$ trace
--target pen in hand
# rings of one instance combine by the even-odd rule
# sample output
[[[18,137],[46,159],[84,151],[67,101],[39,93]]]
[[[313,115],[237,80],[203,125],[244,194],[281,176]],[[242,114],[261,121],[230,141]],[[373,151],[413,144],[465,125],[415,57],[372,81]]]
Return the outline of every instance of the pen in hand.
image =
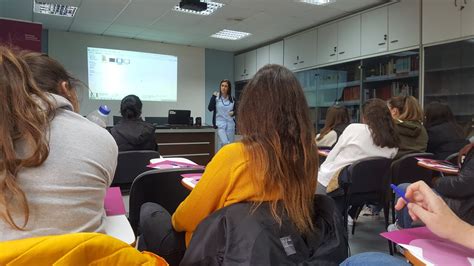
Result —
[[[404,194],[396,185],[392,184],[390,186],[395,193],[400,197],[403,198],[406,203],[410,203],[410,201],[406,198]]]

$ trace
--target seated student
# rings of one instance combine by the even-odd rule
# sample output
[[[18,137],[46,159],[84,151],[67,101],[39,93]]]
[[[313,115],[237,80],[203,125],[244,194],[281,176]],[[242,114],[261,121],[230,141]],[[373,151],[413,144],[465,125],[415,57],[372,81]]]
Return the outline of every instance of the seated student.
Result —
[[[398,211],[404,208],[409,210],[409,214],[413,220],[419,220],[425,224],[431,232],[440,237],[474,250],[474,226],[470,225],[459,218],[448,206],[427,184],[422,181],[418,181],[408,187],[405,196],[411,202],[407,204],[402,198],[398,199],[395,207]],[[347,259],[341,264],[342,266],[375,265],[385,265],[389,266],[396,265],[411,265],[402,260],[397,258],[383,253],[371,252],[369,253],[361,253]]]
[[[427,152],[434,153],[436,159],[445,159],[450,155],[457,152],[468,143],[464,135],[462,128],[457,124],[453,114],[449,106],[437,102],[428,104],[425,109],[425,127],[426,127],[429,139],[428,138]]]
[[[119,123],[114,126],[111,130],[111,133],[118,145],[119,151],[140,150],[157,150],[157,146],[155,138],[155,130],[154,126],[142,120],[141,116],[142,110],[142,101],[135,95],[128,95],[122,99],[120,110],[122,117]]]
[[[396,159],[410,153],[421,152],[425,152],[427,147],[428,140],[428,136],[425,128],[422,124],[423,116],[423,112],[416,98],[412,96],[396,96],[388,100],[388,106],[395,124],[395,129],[400,139],[399,148],[398,152],[395,158]]]
[[[283,211],[301,234],[312,234],[316,229],[312,221],[313,215],[318,215],[313,212],[313,202],[318,164],[318,158],[313,129],[309,116],[309,111],[302,88],[292,72],[280,65],[267,65],[259,70],[254,77],[247,85],[241,99],[238,118],[239,129],[243,136],[243,141],[226,145],[218,152],[207,166],[200,181],[185,200],[179,206],[171,218],[174,230],[185,233],[186,246],[188,245],[197,226],[208,216],[218,210],[239,202],[269,203],[275,222],[279,222]],[[140,221],[140,226],[144,242],[148,246],[159,247],[163,250],[172,250],[159,245],[162,241],[162,237],[170,237],[165,233],[156,232],[161,228],[167,227],[164,222],[147,222],[148,226],[141,226],[147,218],[161,220],[158,216],[163,216],[167,211],[145,205],[147,209],[142,206]],[[281,203],[282,208],[276,208]]]
[[[463,220],[473,225],[474,225],[474,144],[469,144],[459,151],[458,161],[461,163],[461,159],[464,158],[459,174],[456,176],[450,176],[433,179],[433,188],[443,199],[454,212],[458,216]],[[396,223],[389,226],[388,230],[391,231],[401,228],[407,228],[412,227],[412,220],[406,208],[401,211],[396,213],[397,219]],[[410,184],[401,184],[399,187],[401,191],[405,191]]]
[[[7,48],[0,46],[0,126],[2,130],[0,146],[0,185],[2,189],[0,195],[0,241],[74,232],[104,232],[104,199],[107,187],[111,184],[115,169],[118,151],[114,140],[106,130],[98,127],[77,113],[79,107],[75,90],[77,83],[58,62],[43,54],[28,52],[17,55]]]
[[[322,164],[318,174],[318,187],[317,194],[325,194],[330,181],[334,179],[332,182],[337,182],[340,170],[358,160],[374,156],[378,156],[388,158],[392,158],[397,154],[399,139],[395,133],[394,124],[385,102],[379,99],[369,99],[362,106],[362,123],[354,123],[347,126],[334,147],[330,152],[324,163]]]
[[[325,125],[321,131],[316,137],[316,142],[319,147],[333,147],[336,143],[339,137],[347,126],[349,125],[350,121],[348,110],[343,106],[339,105],[335,105],[328,108],[325,121]]]

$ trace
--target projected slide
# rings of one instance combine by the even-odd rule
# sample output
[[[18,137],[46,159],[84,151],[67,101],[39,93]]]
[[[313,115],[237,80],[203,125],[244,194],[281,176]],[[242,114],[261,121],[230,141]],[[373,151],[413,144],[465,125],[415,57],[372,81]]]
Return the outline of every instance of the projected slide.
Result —
[[[134,94],[141,98],[142,101],[162,101],[175,102],[177,99],[177,57],[168,55],[119,50],[88,47],[88,72],[89,98],[95,100],[121,100],[125,95]]]

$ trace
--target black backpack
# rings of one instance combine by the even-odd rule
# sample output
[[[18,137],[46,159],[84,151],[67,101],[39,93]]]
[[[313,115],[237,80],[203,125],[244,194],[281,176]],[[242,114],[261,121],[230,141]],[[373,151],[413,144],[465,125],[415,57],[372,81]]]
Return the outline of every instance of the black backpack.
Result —
[[[271,215],[269,203],[263,203],[257,209],[253,210],[253,203],[237,203],[219,210],[214,213],[201,222],[194,233],[190,244],[180,265],[339,265],[348,255],[347,233],[342,224],[342,218],[336,208],[332,199],[326,196],[316,195],[315,200],[315,216],[313,221],[316,228],[314,233],[304,236],[298,233],[293,223],[283,214],[281,227]]]

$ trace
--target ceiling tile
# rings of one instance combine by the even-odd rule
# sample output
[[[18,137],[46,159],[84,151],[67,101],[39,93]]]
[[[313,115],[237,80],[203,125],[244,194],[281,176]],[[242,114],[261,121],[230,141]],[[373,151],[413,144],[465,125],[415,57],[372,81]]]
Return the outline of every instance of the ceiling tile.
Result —
[[[71,31],[76,31],[83,32],[84,28],[88,30],[88,32],[101,33],[110,25],[119,14],[126,6],[130,2],[127,0],[83,0],[78,10],[74,19],[73,23],[70,28]],[[95,29],[90,29],[90,27],[95,27]]]
[[[178,4],[180,0],[48,0],[47,2],[79,6],[75,19],[37,14],[32,14],[32,6],[33,0],[0,0],[0,16],[8,18],[40,22],[45,28],[122,37],[142,39],[202,47],[230,51],[242,51],[292,34],[362,9],[387,2],[389,0],[340,0],[325,6],[317,6],[299,3],[294,0],[214,0],[226,5],[210,16],[203,16],[188,14],[172,11],[173,6]],[[223,29],[240,30],[252,33],[250,37],[237,41],[220,40],[209,36]]]

